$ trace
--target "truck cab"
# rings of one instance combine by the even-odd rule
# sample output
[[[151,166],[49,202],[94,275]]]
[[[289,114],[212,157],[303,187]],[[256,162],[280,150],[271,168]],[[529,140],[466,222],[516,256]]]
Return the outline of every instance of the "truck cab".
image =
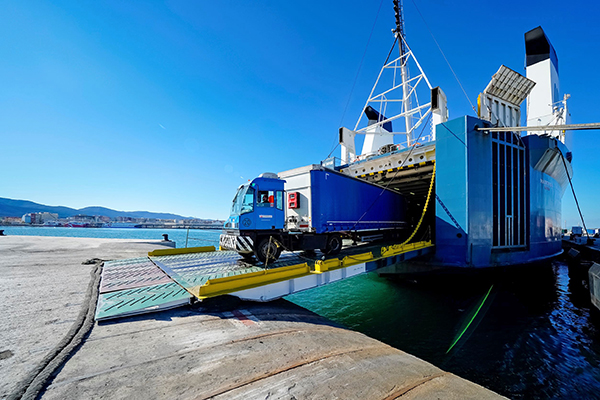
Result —
[[[220,239],[220,248],[236,251],[246,258],[251,257],[260,241],[266,237],[276,236],[283,231],[285,219],[284,210],[284,187],[285,181],[281,179],[274,173],[263,173],[258,177],[239,187],[233,200],[230,215],[224,226],[224,232]],[[272,250],[277,249],[275,244],[270,244]],[[257,255],[259,259],[263,258]]]

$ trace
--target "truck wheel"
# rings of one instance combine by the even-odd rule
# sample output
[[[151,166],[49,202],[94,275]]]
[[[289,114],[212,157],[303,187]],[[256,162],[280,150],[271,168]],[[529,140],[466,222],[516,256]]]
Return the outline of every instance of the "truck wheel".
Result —
[[[255,248],[255,254],[257,259],[264,263],[270,262],[269,263],[273,262],[278,259],[282,251],[280,247],[274,238],[266,237],[259,241],[258,245]]]
[[[328,235],[327,244],[327,245],[325,249],[321,249],[322,252],[328,255],[334,255],[339,254],[342,248],[342,240],[341,235],[337,234],[333,234],[329,236]]]

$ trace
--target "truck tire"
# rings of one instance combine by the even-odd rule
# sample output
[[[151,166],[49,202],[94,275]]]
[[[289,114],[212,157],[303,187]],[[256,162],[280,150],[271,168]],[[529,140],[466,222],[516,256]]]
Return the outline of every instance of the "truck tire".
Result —
[[[254,249],[256,257],[258,260],[264,263],[270,263],[276,261],[279,257],[282,250],[275,239],[270,237],[266,237],[258,241],[258,245]]]
[[[342,239],[340,234],[332,234],[328,236],[326,248],[322,249],[320,250],[327,255],[335,255],[339,254],[342,248]]]

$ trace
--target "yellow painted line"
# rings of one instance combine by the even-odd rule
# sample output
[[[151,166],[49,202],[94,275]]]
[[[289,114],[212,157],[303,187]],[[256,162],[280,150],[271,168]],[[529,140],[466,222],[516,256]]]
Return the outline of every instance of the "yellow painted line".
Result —
[[[426,160],[425,162],[420,162],[419,165],[422,166],[426,165],[427,164]]]
[[[148,256],[159,256],[172,255],[183,254],[194,253],[207,252],[211,252],[215,251],[215,246],[206,246],[204,247],[196,247],[182,248],[160,249],[154,250],[148,253]]]
[[[190,292],[200,299],[221,295],[248,289],[310,275],[310,270],[307,263],[260,271],[242,275],[237,275],[209,280],[205,284],[191,288]]]
[[[395,170],[393,169],[388,169],[387,172],[392,172]]]
[[[370,175],[374,175],[374,173],[372,172],[370,173],[368,174]]]
[[[298,264],[294,265],[240,275],[235,275],[221,278],[209,279],[205,284],[196,286],[187,290],[200,299],[204,299],[221,295],[254,288],[266,285],[303,277],[313,274],[320,274],[325,272],[385,258],[410,251],[424,248],[432,246],[432,242],[416,242],[404,246],[398,245],[394,245],[382,248],[382,257],[374,257],[372,252],[346,256],[341,260],[337,258],[316,261],[314,271],[311,270],[307,263]]]

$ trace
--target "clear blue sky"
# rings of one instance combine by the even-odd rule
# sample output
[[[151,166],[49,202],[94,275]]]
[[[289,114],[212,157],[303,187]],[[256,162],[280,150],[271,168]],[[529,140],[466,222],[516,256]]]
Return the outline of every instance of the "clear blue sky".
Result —
[[[143,210],[169,212],[204,218],[225,218],[237,186],[265,171],[278,172],[323,160],[336,143],[339,125],[353,126],[391,45],[394,22],[391,0],[384,0],[375,26],[380,1],[258,1],[179,1],[159,2],[3,1],[0,5],[0,196],[78,208],[99,205],[121,210]],[[473,102],[502,63],[524,74],[523,33],[541,24],[555,47],[559,58],[562,92],[571,94],[570,106],[573,123],[600,122],[597,101],[600,32],[596,27],[600,9],[596,2],[564,1],[515,2],[447,1],[421,0],[417,4]],[[405,1],[406,30],[409,42],[434,86],[441,86],[448,97],[451,118],[474,113],[442,57],[411,0]],[[576,132],[573,145],[575,185],[589,226],[600,226],[597,179],[600,132]],[[563,201],[563,219],[572,226],[578,219],[571,193],[566,192]],[[373,26],[372,38],[346,112],[346,104]]]

